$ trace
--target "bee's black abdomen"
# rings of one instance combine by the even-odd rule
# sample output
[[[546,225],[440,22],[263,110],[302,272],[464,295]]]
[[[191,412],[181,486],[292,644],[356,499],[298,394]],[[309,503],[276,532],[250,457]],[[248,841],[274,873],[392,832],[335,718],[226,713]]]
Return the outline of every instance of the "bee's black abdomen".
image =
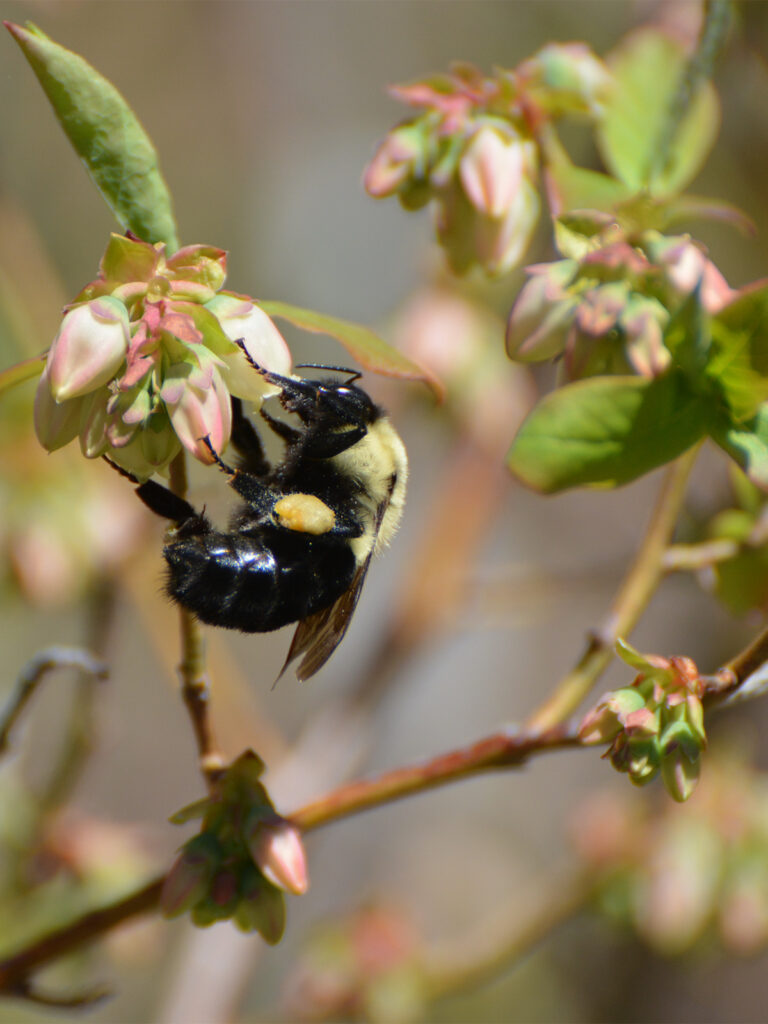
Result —
[[[315,537],[283,530],[263,530],[252,535],[214,531],[176,539],[166,546],[164,553],[168,567],[167,589],[169,596],[207,623],[248,632],[266,632],[304,618],[330,605],[349,588],[355,573],[355,560],[349,545],[327,536]]]

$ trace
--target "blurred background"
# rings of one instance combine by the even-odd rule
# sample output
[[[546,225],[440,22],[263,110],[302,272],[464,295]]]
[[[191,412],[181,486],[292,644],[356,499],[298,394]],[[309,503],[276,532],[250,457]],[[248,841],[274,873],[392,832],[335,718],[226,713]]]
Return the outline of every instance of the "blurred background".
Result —
[[[424,387],[367,378],[364,385],[389,408],[409,450],[412,480],[403,526],[391,549],[373,568],[349,635],[327,668],[307,685],[285,677],[273,690],[291,635],[210,635],[214,729],[228,759],[250,746],[268,762],[267,784],[281,811],[292,811],[352,774],[373,773],[437,754],[526,718],[579,656],[589,630],[599,625],[646,524],[660,480],[658,473],[616,493],[579,493],[548,499],[521,490],[502,471],[503,454],[534,393],[534,381],[501,360],[504,318],[523,279],[522,271],[495,284],[449,279],[432,239],[430,217],[366,197],[360,178],[377,142],[405,111],[386,95],[386,85],[446,69],[453,60],[512,67],[548,41],[583,40],[602,55],[634,26],[661,17],[686,23],[698,17],[698,3],[564,2],[185,2],[64,2],[0,3],[3,18],[35,24],[89,60],[122,91],[155,141],[175,202],[182,243],[211,243],[230,251],[228,288],[364,322],[410,350],[430,331],[472,339],[475,372],[446,408],[438,409]],[[477,778],[330,826],[308,837],[311,892],[289,900],[287,936],[275,950],[225,924],[197,933],[184,922],[139,921],[112,936],[98,954],[48,971],[48,987],[76,991],[105,979],[116,994],[88,1015],[96,1022],[290,1020],[319,1011],[342,1017],[334,992],[352,954],[401,967],[415,951],[465,967],[512,940],[532,921],[565,921],[520,961],[422,1006],[397,970],[352,1016],[433,1021],[743,1021],[763,1018],[768,994],[764,934],[717,928],[712,861],[684,860],[679,883],[696,878],[687,904],[659,866],[657,897],[670,923],[643,928],[616,898],[611,915],[570,908],[568,884],[585,850],[584,821],[600,835],[642,803],[650,814],[682,814],[657,785],[637,793],[594,753],[574,752],[540,758],[524,771]],[[55,642],[102,648],[111,665],[110,680],[95,687],[61,673],[46,682],[0,770],[0,827],[5,853],[0,938],[4,952],[88,906],[127,891],[165,866],[189,831],[166,823],[171,812],[202,795],[191,730],[177,691],[177,620],[160,593],[162,525],[133,499],[126,481],[69,449],[45,456],[31,436],[31,387],[3,399],[0,468],[3,696],[34,652]],[[0,363],[5,366],[48,347],[65,303],[92,277],[114,222],[65,140],[29,67],[9,36],[0,40]],[[760,227],[754,239],[713,224],[698,233],[735,287],[767,272],[768,5],[744,4],[716,79],[724,103],[721,139],[693,191],[737,202]],[[734,620],[690,575],[669,577],[632,640],[641,650],[688,655],[711,672],[746,642],[763,621],[758,611]],[[736,793],[762,786],[741,763],[766,769],[764,701],[712,722],[712,745],[731,768]],[[685,525],[690,529],[729,501],[725,469],[706,452],[695,474]],[[327,338],[287,333],[297,361],[345,363],[344,350]],[[220,477],[200,466],[193,479],[194,502],[224,516],[229,500]],[[0,1022],[58,1019],[58,1012],[0,1003]],[[552,258],[548,231],[543,227],[526,262]],[[627,677],[613,669],[598,692]],[[57,813],[41,834],[41,809]]]

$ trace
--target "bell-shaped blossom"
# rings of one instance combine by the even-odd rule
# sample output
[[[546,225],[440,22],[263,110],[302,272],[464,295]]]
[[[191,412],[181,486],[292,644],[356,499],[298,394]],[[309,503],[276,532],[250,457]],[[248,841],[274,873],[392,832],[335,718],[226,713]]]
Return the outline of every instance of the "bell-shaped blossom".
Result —
[[[228,393],[218,370],[214,367],[210,386],[203,388],[197,387],[182,376],[170,378],[161,391],[174,431],[184,447],[200,461],[207,464],[213,463],[214,457],[208,445],[218,454],[228,443],[231,431],[231,405]]]
[[[524,142],[514,131],[504,131],[490,124],[484,124],[472,137],[459,160],[459,174],[465,194],[476,209],[492,218],[502,218],[515,202],[523,182],[523,177],[529,167],[535,167],[535,147],[531,141]]]
[[[79,397],[56,402],[52,394],[47,366],[38,383],[34,406],[34,421],[35,431],[39,441],[48,451],[53,451],[66,445],[78,435],[83,402]]]
[[[542,48],[535,55],[517,67],[517,76],[525,85],[526,93],[534,99],[540,107],[552,114],[576,113],[597,117],[602,113],[614,87],[614,79],[606,64],[594,55],[584,43],[551,43]]]
[[[129,341],[129,321],[127,308],[120,300],[106,296],[77,306],[66,313],[59,330],[49,350],[46,367],[50,389],[55,400],[59,402],[84,395],[106,383],[114,376],[124,360]]]
[[[418,123],[409,123],[400,126],[392,131],[379,146],[364,175],[364,186],[369,195],[379,199],[393,194],[412,176],[416,176],[424,155],[424,135]]]
[[[519,293],[508,318],[506,337],[507,351],[511,358],[519,362],[539,361],[551,358],[563,351],[575,309],[578,304],[578,298],[566,289],[575,276],[578,266],[576,260],[563,260],[548,264],[537,264],[525,268],[530,277]]]
[[[287,344],[272,320],[257,304],[245,298],[224,292],[205,304],[206,308],[214,314],[227,337],[238,345],[235,351],[222,354],[221,375],[230,393],[259,405],[265,396],[275,393],[277,389],[268,383],[255,370],[252,363],[283,376],[291,372],[291,356]]]
[[[305,852],[299,831],[285,819],[277,818],[273,820],[268,819],[258,823],[250,836],[249,847],[255,863],[263,875],[274,885],[286,891],[299,895],[305,894],[309,886]]]

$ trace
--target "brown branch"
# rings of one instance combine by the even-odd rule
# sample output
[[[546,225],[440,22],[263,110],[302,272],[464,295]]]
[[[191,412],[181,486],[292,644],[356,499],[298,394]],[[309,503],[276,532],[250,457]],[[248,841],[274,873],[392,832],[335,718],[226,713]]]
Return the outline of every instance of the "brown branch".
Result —
[[[573,713],[612,660],[616,638],[630,635],[664,576],[664,554],[671,538],[683,503],[688,478],[698,451],[697,445],[668,468],[648,527],[637,555],[615,597],[609,613],[600,629],[592,635],[583,654],[575,667],[563,677],[552,695],[536,710],[527,723],[527,728],[534,731],[549,729],[568,718]]]
[[[393,770],[375,778],[347,784],[290,815],[290,819],[303,831],[309,831],[345,817],[483,772],[518,767],[535,754],[579,745],[575,730],[561,725],[544,732],[501,732],[485,738],[469,746],[438,756],[432,760]]]
[[[182,659],[178,669],[182,685],[182,697],[191,719],[197,746],[200,769],[209,788],[224,767],[224,762],[214,739],[210,718],[210,683],[206,669],[205,644],[202,628],[193,614],[181,607],[180,620]],[[170,480],[171,490],[181,497],[186,497],[187,487],[186,458],[182,450],[173,460],[170,466]]]
[[[24,996],[29,987],[28,980],[31,974],[44,965],[95,939],[130,918],[153,910],[157,908],[164,877],[152,881],[136,892],[106,907],[88,913],[76,920],[48,934],[20,952],[0,962],[0,992]]]

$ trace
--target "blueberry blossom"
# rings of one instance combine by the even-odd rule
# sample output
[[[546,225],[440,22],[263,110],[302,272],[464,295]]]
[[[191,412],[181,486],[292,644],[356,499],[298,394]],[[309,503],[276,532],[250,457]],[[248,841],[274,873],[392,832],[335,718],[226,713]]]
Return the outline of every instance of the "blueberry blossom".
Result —
[[[265,766],[253,751],[246,751],[218,777],[210,796],[178,812],[171,820],[179,825],[198,817],[202,819],[201,831],[184,844],[163,885],[160,904],[166,916],[173,917],[189,911],[196,925],[205,926],[230,917],[242,931],[258,931],[267,942],[276,943],[281,938],[285,923],[285,904],[283,893],[304,894],[308,887],[306,859],[299,830],[277,813],[260,779]]]
[[[612,81],[608,69],[582,44],[552,44],[513,70],[498,69],[488,78],[471,65],[456,65],[450,73],[391,88],[392,95],[421,111],[416,117],[395,127],[379,147],[365,173],[364,184],[370,195],[379,198],[397,194],[405,209],[417,209],[434,200],[437,235],[453,270],[461,274],[476,265],[492,276],[507,273],[523,259],[539,217],[540,201],[537,186],[539,159],[537,131],[546,120],[573,113],[598,118]]]
[[[649,378],[662,374],[672,359],[664,343],[664,330],[671,316],[696,289],[701,306],[710,314],[719,311],[735,294],[698,244],[688,236],[665,236],[651,229],[635,235],[626,231],[607,214],[587,212],[579,214],[578,228],[561,222],[558,234],[559,247],[567,258],[551,263],[534,265],[526,269],[529,275],[510,312],[507,329],[507,349],[510,357],[519,362],[535,362],[561,356],[565,376],[571,380],[598,374],[634,372]]]
[[[636,785],[645,785],[661,771],[666,789],[679,802],[687,800],[699,779],[700,755],[706,745],[702,701],[704,687],[696,666],[689,658],[675,657],[669,659],[653,655],[643,656],[624,641],[618,641],[617,651],[624,661],[640,672],[630,687],[605,694],[580,723],[579,738],[584,745],[611,743],[605,754],[618,771],[626,772]]]
[[[35,427],[40,442],[51,452],[79,436],[82,451],[89,459],[105,455],[141,480],[164,468],[183,447],[205,464],[213,461],[205,437],[218,453],[228,444],[231,430],[231,394],[258,405],[273,390],[248,361],[283,375],[290,372],[291,360],[287,345],[267,315],[250,298],[221,291],[226,275],[226,252],[207,245],[188,246],[167,258],[163,244],[151,245],[130,236],[112,235],[95,281],[86,286],[69,307],[50,349],[35,400]]]

